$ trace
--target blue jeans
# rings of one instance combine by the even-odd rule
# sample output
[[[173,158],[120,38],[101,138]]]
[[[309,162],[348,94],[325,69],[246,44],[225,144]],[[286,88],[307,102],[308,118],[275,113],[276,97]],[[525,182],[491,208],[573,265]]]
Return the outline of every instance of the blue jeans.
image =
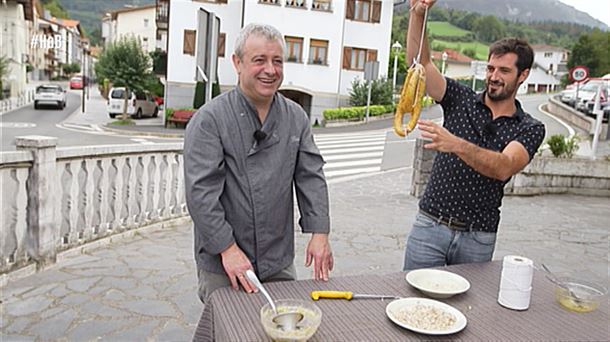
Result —
[[[466,263],[485,262],[492,260],[496,238],[496,232],[468,231],[459,231],[453,230],[418,212],[414,224],[407,241],[403,270],[407,271],[415,269]]]

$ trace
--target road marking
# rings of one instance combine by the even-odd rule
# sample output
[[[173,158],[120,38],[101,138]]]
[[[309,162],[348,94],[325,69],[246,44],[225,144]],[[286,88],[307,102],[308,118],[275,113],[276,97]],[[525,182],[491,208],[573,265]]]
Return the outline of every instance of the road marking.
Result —
[[[539,105],[538,110],[542,113],[550,117],[555,120],[560,124],[562,125],[568,130],[569,134],[569,138],[573,137],[576,134],[574,129],[569,125],[549,112],[546,112],[548,111],[542,109],[545,104],[545,103]]]
[[[32,123],[24,122],[0,122],[0,127],[3,128],[31,128],[36,127],[36,124]]]
[[[142,138],[132,138],[129,140],[142,144],[146,145],[155,144],[155,143],[146,139]]]

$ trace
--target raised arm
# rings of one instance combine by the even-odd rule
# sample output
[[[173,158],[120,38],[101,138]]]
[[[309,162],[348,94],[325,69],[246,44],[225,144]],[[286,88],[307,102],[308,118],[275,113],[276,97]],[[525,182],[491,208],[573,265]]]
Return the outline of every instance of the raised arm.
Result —
[[[411,9],[410,13],[409,24],[406,41],[406,61],[410,66],[417,55],[419,50],[424,20],[425,9],[432,7],[436,0],[410,0]],[[424,67],[426,71],[426,91],[435,101],[440,102],[445,94],[446,86],[446,82],[444,78],[431,60],[431,56],[427,34],[424,33],[420,62]]]

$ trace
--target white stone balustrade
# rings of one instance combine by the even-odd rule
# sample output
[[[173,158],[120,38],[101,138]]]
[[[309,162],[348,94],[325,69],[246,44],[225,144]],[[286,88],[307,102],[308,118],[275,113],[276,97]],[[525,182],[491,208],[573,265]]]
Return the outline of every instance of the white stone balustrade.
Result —
[[[146,145],[120,145],[56,148],[57,138],[34,136],[16,138],[18,151],[0,153],[0,179],[2,187],[0,242],[0,275],[34,264],[39,268],[54,262],[58,253],[107,236],[157,222],[187,215],[184,188],[182,143]]]

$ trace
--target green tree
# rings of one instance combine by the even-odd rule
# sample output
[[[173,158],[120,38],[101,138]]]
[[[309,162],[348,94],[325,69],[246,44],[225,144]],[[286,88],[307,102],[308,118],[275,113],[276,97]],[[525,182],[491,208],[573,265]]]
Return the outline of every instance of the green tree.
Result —
[[[147,53],[142,50],[140,40],[132,37],[122,37],[119,41],[112,43],[104,50],[95,66],[96,76],[101,80],[106,78],[115,86],[121,86],[126,88],[126,94],[130,94],[131,91],[141,91],[145,89],[150,79],[152,66],[150,58]],[[122,119],[127,121],[127,107],[128,97],[126,96],[124,100],[124,105]]]
[[[81,67],[79,63],[69,63],[71,64],[66,64],[62,65],[62,69],[64,73],[64,74],[71,75],[75,73],[80,72],[81,68]]]
[[[602,76],[610,71],[609,51],[610,47],[610,32],[605,32],[595,29],[589,33],[581,36],[580,37],[574,47],[568,61],[568,67],[571,68],[578,65],[583,65],[588,68],[591,77],[598,77]]]
[[[483,16],[476,20],[474,27],[474,30],[478,38],[486,42],[492,42],[497,40],[505,36],[505,28],[503,23],[499,21],[496,17],[490,15],[486,16]]]
[[[370,105],[388,105],[393,103],[392,96],[392,85],[390,80],[384,79],[378,79],[371,82],[371,98]],[[357,78],[352,81],[350,92],[350,104],[353,106],[366,106],[367,102],[368,88],[368,82]]]

